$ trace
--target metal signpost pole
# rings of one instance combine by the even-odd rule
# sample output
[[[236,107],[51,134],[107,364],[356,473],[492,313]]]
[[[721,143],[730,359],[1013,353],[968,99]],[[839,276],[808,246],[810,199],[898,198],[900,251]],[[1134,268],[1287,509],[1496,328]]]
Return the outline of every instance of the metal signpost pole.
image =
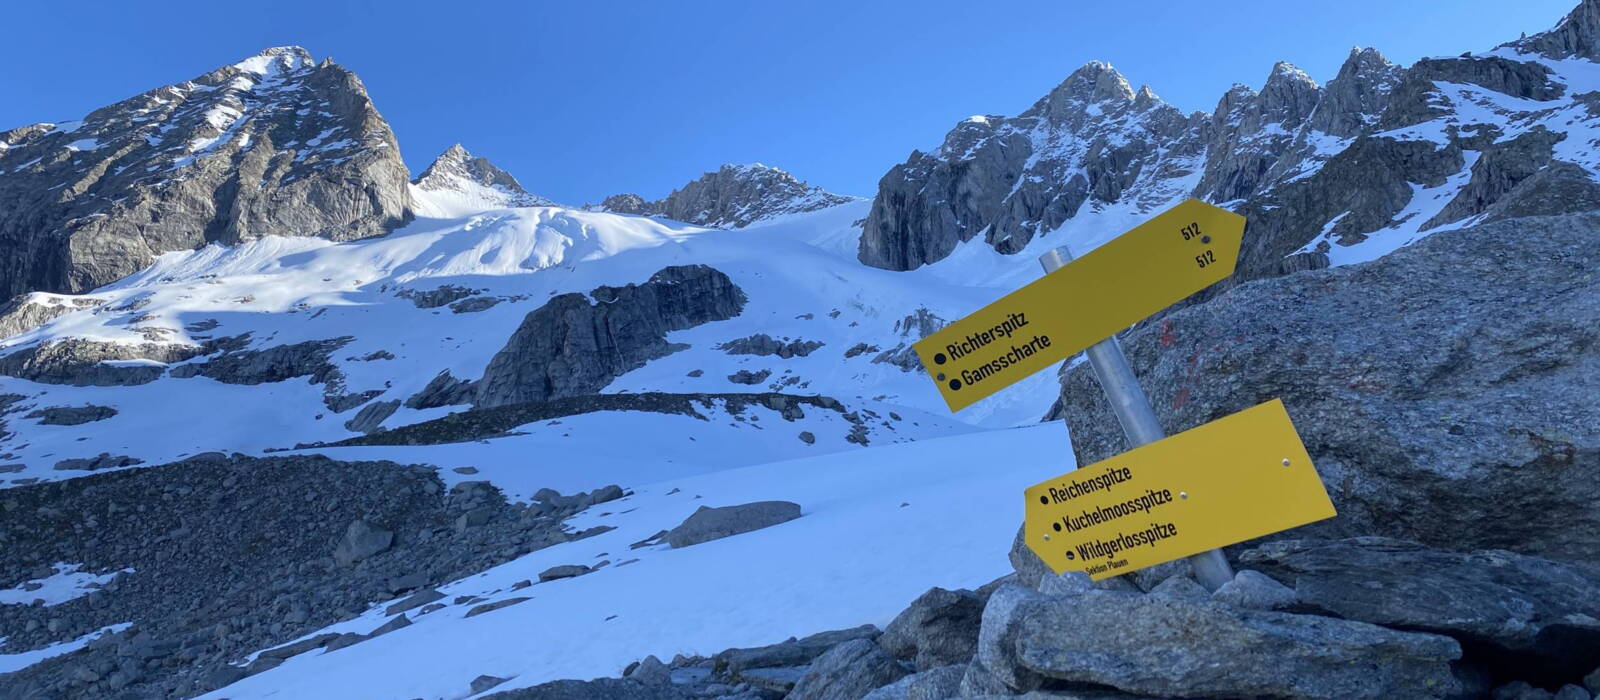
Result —
[[[1140,386],[1116,337],[1113,335],[1086,348],[1085,353],[1098,381],[1122,428],[1131,449],[1161,440],[1166,437],[1153,411],[1148,398]],[[1213,592],[1235,575],[1220,548],[1189,556],[1196,577],[1201,584]],[[1072,253],[1063,246],[1047,252],[1038,258],[1047,275],[1072,261]]]

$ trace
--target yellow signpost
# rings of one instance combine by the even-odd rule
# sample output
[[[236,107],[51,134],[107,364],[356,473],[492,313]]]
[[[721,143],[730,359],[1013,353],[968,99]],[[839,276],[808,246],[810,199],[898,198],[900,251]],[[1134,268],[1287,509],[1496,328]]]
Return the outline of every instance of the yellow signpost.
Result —
[[[1193,198],[1176,206],[1055,271],[921,340],[913,347],[952,411],[957,411],[1071,355],[1230,275],[1235,268],[1245,223],[1243,217]]]
[[[1082,571],[1098,580],[1335,516],[1336,512],[1280,400],[1274,400],[1032,486],[1026,492],[1025,538],[1028,546],[1055,572]]]

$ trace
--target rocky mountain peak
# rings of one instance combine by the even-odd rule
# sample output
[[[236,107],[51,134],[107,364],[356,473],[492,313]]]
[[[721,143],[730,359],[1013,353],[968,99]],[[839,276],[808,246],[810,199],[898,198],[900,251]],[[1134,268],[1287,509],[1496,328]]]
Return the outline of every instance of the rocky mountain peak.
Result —
[[[716,171],[708,172],[659,200],[648,202],[633,194],[614,195],[605,199],[598,209],[618,213],[652,215],[714,228],[740,228],[771,217],[817,210],[850,202],[856,198],[831,193],[796,178],[786,171],[759,163],[746,164],[724,164]]]
[[[245,72],[266,75],[282,72],[288,72],[312,67],[316,62],[309,51],[299,46],[270,47],[254,56],[234,64],[233,67]],[[331,64],[331,57],[325,61]]]
[[[341,241],[386,233],[407,220],[407,174],[392,132],[353,73],[330,62],[317,63],[300,47],[277,47],[186,81],[151,90],[63,124],[35,125],[0,134],[0,245],[17,252],[0,262],[0,294],[40,290],[76,292],[100,286],[147,266],[160,253],[198,248],[210,242],[235,243],[270,235],[322,237]]]
[[[1387,107],[1390,94],[1401,79],[1404,69],[1389,61],[1373,48],[1353,47],[1338,73],[1325,87],[1322,100],[1310,118],[1310,128],[1341,138],[1352,137],[1372,124]]]
[[[1600,61],[1600,0],[1583,0],[1553,28],[1547,31],[1507,43],[1503,45],[1523,52],[1540,54],[1553,58],[1581,57]]]
[[[445,150],[412,183],[417,212],[423,216],[453,217],[488,208],[539,206],[553,206],[552,201],[529,192],[509,173],[492,164],[488,159],[472,154],[457,142]]]
[[[1053,124],[1060,124],[1076,129],[1090,119],[1108,109],[1113,109],[1134,101],[1136,94],[1126,79],[1108,63],[1100,61],[1090,61],[1075,71],[1065,80],[1019,117],[1040,117]]]

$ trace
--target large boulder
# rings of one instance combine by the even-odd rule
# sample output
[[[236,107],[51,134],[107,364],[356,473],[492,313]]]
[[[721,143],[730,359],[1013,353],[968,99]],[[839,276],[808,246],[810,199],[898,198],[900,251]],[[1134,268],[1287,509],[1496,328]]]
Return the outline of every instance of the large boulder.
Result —
[[[865,696],[866,700],[945,700],[959,695],[961,683],[967,670],[965,663],[935,668],[908,675],[893,683],[876,689]]]
[[[1123,347],[1168,432],[1186,430],[1275,398],[1283,400],[1339,512],[1338,517],[1294,531],[1299,537],[1391,536],[1456,550],[1499,549],[1590,563],[1600,560],[1600,458],[1600,281],[1600,213],[1507,221],[1434,235],[1373,262],[1243,284],[1207,303],[1180,310],[1126,335]],[[1080,464],[1090,464],[1128,449],[1120,429],[1086,365],[1065,370],[1061,405]]]
[[[1296,540],[1273,542],[1243,553],[1241,562],[1276,575],[1293,586],[1297,605],[1320,613],[1397,628],[1446,634],[1461,640],[1471,662],[1510,676],[1558,684],[1579,681],[1600,660],[1600,571],[1505,551],[1483,551],[1466,554],[1433,549],[1411,542],[1369,537],[1337,541]]]
[[[787,700],[859,700],[875,689],[893,682],[908,674],[909,670],[905,668],[874,642],[866,639],[855,639],[834,647],[815,659],[809,668],[786,697]]]
[[[1447,698],[1462,690],[1450,664],[1462,655],[1458,643],[1446,636],[1392,630],[1366,623],[1308,615],[1242,610],[1203,598],[1092,590],[1070,597],[1040,597],[1024,601],[1015,614],[1015,661],[1024,671],[1047,679],[1112,686],[1123,691],[1166,697],[1413,698]]]
[[[797,504],[785,501],[764,501],[738,505],[713,508],[703,506],[678,526],[667,532],[665,539],[672,548],[680,548],[776,525],[800,517],[802,508]]]
[[[687,346],[666,342],[666,333],[734,317],[742,311],[747,298],[725,273],[704,265],[663,267],[642,284],[596,288],[588,294],[571,293],[554,296],[544,305],[528,314],[500,351],[490,361],[481,380],[475,383],[475,405],[483,408],[596,393],[620,375]]]
[[[389,549],[393,542],[394,532],[376,526],[364,519],[359,519],[352,522],[336,545],[333,554],[335,561],[342,566],[352,566],[374,555]]]
[[[878,644],[894,657],[913,662],[919,671],[927,671],[939,667],[965,664],[975,655],[984,601],[976,593],[966,590],[952,591],[935,587],[920,596],[887,625]]]

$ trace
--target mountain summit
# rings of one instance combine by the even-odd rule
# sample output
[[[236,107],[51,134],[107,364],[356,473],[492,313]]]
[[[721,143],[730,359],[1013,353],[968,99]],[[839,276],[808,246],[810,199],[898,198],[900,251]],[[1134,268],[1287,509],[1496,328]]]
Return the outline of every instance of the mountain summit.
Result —
[[[620,194],[609,197],[599,206],[601,210],[619,213],[653,215],[714,228],[741,228],[762,220],[782,215],[808,212],[851,202],[858,198],[834,194],[799,180],[785,171],[759,163],[743,165],[726,164],[714,172],[708,172],[662,199],[650,202],[634,194]]]
[[[105,284],[146,267],[161,253],[194,249],[213,242],[232,244],[272,235],[350,240],[388,232],[408,219],[407,173],[391,131],[355,74],[327,60],[318,63],[300,47],[278,47],[181,83],[155,89],[65,123],[40,123],[0,133],[0,246],[9,252],[0,263],[0,294],[34,291],[82,291]]]
[[[425,216],[454,217],[491,208],[538,206],[550,206],[554,204],[551,200],[527,192],[511,174],[497,167],[484,158],[473,155],[458,143],[443,152],[413,183],[412,193],[417,213]]]

